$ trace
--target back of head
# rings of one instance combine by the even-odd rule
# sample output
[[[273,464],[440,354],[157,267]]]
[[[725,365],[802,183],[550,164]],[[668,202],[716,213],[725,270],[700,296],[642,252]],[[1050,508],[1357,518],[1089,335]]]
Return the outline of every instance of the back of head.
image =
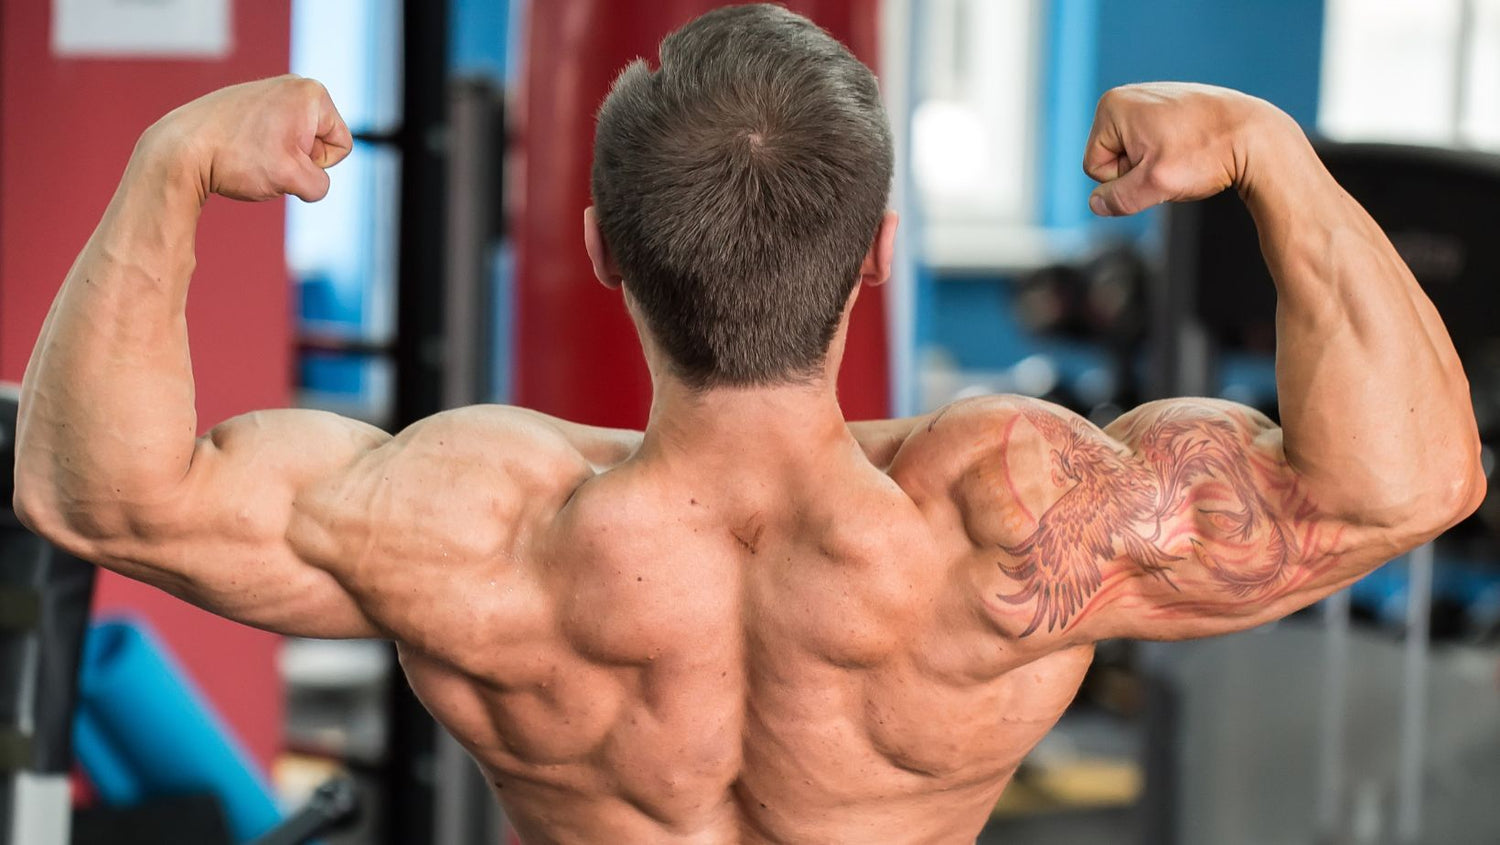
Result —
[[[652,72],[639,59],[624,70],[599,112],[591,186],[603,236],[650,331],[684,382],[699,388],[772,384],[804,379],[819,371],[886,205],[893,166],[890,132],[873,73],[813,22],[776,6],[757,4],[720,8],[687,24],[661,42],[659,70]]]

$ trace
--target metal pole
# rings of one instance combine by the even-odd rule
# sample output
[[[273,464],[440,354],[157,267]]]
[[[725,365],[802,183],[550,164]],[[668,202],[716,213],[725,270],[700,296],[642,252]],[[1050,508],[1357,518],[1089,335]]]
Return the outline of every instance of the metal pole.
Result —
[[[1397,838],[1402,843],[1417,843],[1421,833],[1422,788],[1425,736],[1430,608],[1433,562],[1433,546],[1429,543],[1412,551],[1409,556],[1408,579],[1408,601],[1400,734],[1397,809]]]
[[[446,271],[443,332],[444,358],[442,393],[444,406],[452,408],[488,400],[491,382],[492,310],[490,253],[500,234],[501,207],[499,177],[504,145],[501,93],[486,80],[468,79],[451,82],[447,184]]]
[[[1318,753],[1318,790],[1317,805],[1319,834],[1323,841],[1332,841],[1337,838],[1344,824],[1344,769],[1350,617],[1350,594],[1346,588],[1331,595],[1323,602],[1324,642],[1324,665]]]
[[[1464,123],[1467,116],[1470,90],[1469,70],[1472,60],[1476,35],[1474,0],[1460,0],[1453,58],[1454,64],[1454,80],[1452,90],[1452,110],[1451,137],[1454,145],[1460,147],[1469,146],[1464,136]]]
[[[926,18],[918,14],[913,0],[886,0],[881,6],[881,23],[885,36],[881,40],[880,68],[881,89],[891,120],[897,158],[890,202],[900,215],[901,223],[896,235],[896,266],[889,284],[887,318],[891,338],[890,355],[892,364],[891,407],[896,417],[918,414],[915,357],[915,319],[920,215],[917,211],[912,181],[911,124],[914,105],[919,93],[916,70],[920,59],[920,33]]]
[[[1173,845],[1180,841],[1180,795],[1182,720],[1183,697],[1168,670],[1168,644],[1147,642],[1139,644],[1139,664],[1145,687],[1143,760],[1144,787],[1140,808],[1140,842],[1152,845]]]
[[[394,364],[396,369],[395,426],[399,429],[444,409],[445,312],[447,275],[448,95],[448,3],[406,0],[403,4],[403,123],[399,134],[401,151],[399,245],[396,300],[397,318]]]
[[[446,221],[449,3],[424,0],[402,0],[402,126],[398,136],[401,153],[399,243],[396,301],[394,428],[401,429],[442,409],[446,268]],[[383,766],[382,844],[431,843],[434,836],[436,738],[440,730],[412,691],[402,673],[396,671],[390,679],[386,757]]]
[[[467,751],[447,732],[439,729],[436,741],[434,769],[435,805],[434,828],[431,841],[434,845],[495,845],[499,840],[493,835],[497,826],[504,830],[504,818],[484,776]]]
[[[1203,203],[1175,204],[1167,212],[1166,262],[1164,272],[1151,274],[1149,285],[1147,355],[1151,364],[1145,386],[1146,399],[1212,395],[1217,357],[1217,344],[1204,330],[1198,313],[1201,237]]]
[[[501,214],[499,175],[504,143],[500,92],[483,80],[458,80],[450,83],[445,285],[443,291],[443,359],[442,405],[450,408],[476,404],[489,399],[492,331],[489,259],[491,248],[499,237]],[[488,783],[466,750],[446,732],[438,729],[435,747],[433,779],[435,794],[433,845],[494,845],[493,830],[505,823]]]

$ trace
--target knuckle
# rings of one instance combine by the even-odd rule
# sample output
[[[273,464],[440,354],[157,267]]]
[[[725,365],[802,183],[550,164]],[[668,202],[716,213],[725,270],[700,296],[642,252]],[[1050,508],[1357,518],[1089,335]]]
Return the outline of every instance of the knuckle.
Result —
[[[301,170],[291,160],[282,160],[271,168],[270,176],[277,185],[284,188],[297,185],[301,180]]]
[[[1147,168],[1142,176],[1145,185],[1152,190],[1163,192],[1172,190],[1181,182],[1181,167],[1171,162],[1161,162]]]
[[[305,96],[312,98],[320,98],[326,94],[326,90],[322,83],[314,79],[303,77],[298,77],[298,84],[300,92]]]

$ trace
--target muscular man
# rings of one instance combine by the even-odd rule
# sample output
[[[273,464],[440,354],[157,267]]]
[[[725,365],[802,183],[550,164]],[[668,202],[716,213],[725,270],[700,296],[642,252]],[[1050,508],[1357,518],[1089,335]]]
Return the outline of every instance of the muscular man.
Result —
[[[706,14],[662,43],[660,70],[627,67],[600,113],[586,244],[603,284],[622,289],[654,378],[654,402],[645,432],[592,429],[514,407],[474,407],[443,413],[396,435],[313,410],[267,410],[228,421],[198,439],[184,315],[196,221],[210,193],[245,200],[322,197],[351,137],[318,83],[287,77],[228,88],[177,109],[143,134],[110,207],[65,280],[25,377],[15,506],[29,526],[69,550],[247,625],[309,637],[390,637],[421,700],[478,760],[528,843],[971,842],[1021,760],[1071,701],[1099,638],[1180,639],[1244,630],[1314,602],[1470,514],[1485,488],[1465,377],[1440,319],[1378,227],[1328,176],[1294,122],[1265,101],[1193,84],[1131,86],[1103,97],[1085,155],[1096,212],[1116,215],[1236,188],[1253,213],[1280,296],[1278,374],[1283,428],[1234,403],[1192,398],[1146,404],[1102,430],[1052,404],[1004,395],[956,403],[920,419],[846,424],[834,388],[852,300],[888,275],[895,218],[884,210],[893,157],[873,76],[811,23],[773,6],[747,6]]]

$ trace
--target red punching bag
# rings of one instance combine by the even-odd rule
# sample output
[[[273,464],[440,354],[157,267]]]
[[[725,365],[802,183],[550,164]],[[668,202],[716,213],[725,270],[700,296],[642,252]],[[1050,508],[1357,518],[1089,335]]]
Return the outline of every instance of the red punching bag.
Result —
[[[512,192],[511,227],[516,243],[516,403],[561,417],[590,424],[639,428],[646,423],[651,383],[619,291],[608,291],[595,280],[582,241],[583,212],[590,202],[589,180],[595,115],[618,71],[638,56],[655,60],[660,39],[677,27],[722,3],[711,0],[663,0],[659,2],[619,2],[615,0],[550,0],[530,4],[524,86],[515,143],[518,190]],[[840,398],[847,418],[877,418],[889,414],[889,376],[884,289],[876,286],[862,291],[853,314],[840,381]],[[877,51],[878,0],[793,0],[785,6],[814,20],[873,68]]]

